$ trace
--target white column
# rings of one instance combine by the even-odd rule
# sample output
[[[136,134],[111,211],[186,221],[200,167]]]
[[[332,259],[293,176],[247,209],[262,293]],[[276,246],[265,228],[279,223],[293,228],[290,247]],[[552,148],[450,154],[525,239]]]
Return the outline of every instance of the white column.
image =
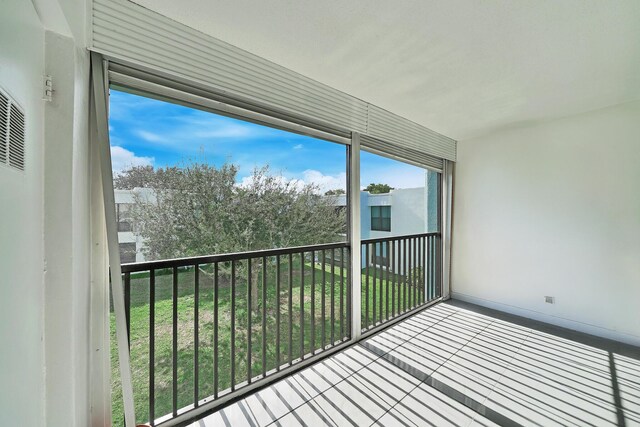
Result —
[[[446,160],[445,159],[442,177],[442,225],[442,266],[442,300],[450,299],[450,279],[451,247],[452,217],[452,211],[453,171],[454,163]]]
[[[348,153],[348,177],[349,213],[349,238],[351,257],[351,333],[352,340],[358,340],[361,334],[361,221],[360,190],[360,134],[353,132],[352,138]]]

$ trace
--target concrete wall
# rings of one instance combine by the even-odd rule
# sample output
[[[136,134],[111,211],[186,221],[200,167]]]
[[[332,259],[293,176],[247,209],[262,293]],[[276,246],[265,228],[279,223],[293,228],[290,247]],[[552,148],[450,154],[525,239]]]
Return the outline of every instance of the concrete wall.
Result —
[[[44,424],[45,407],[44,330],[44,293],[43,272],[46,268],[43,259],[43,185],[44,113],[41,90],[44,71],[44,30],[31,2],[22,0],[10,0],[0,3],[0,84],[24,109],[26,118],[25,173],[0,165],[0,339],[2,343],[0,354],[0,425],[40,426]]]
[[[452,289],[454,297],[582,331],[640,345],[640,157],[640,101],[596,111],[542,124],[508,130],[488,136],[459,143],[455,177],[452,262]],[[545,295],[555,297],[555,304],[544,303]]]

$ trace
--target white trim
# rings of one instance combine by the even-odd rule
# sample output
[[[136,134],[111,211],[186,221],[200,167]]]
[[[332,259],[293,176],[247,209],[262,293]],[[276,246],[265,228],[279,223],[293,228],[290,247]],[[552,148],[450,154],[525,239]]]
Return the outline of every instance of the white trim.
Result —
[[[442,193],[441,197],[442,211],[442,266],[442,299],[446,300],[450,298],[451,286],[451,249],[452,227],[453,191],[453,162],[444,160],[444,169],[442,175]]]
[[[97,140],[95,146],[100,154],[100,169],[101,175],[108,249],[109,253],[109,263],[111,274],[111,286],[113,303],[116,320],[116,330],[124,407],[125,423],[127,427],[133,427],[135,423],[134,405],[127,331],[124,293],[122,281],[118,240],[110,149],[108,126],[108,83],[105,72],[106,66],[99,54],[92,53],[91,69],[94,115]]]
[[[90,186],[91,268],[90,299],[90,341],[91,345],[90,360],[90,414],[91,426],[96,427],[112,425],[111,412],[111,377],[109,299],[108,266],[108,251],[106,241],[106,227],[105,227],[102,185],[100,173],[100,159],[97,147],[97,134],[93,96],[90,94],[90,146],[89,150],[90,166]]]
[[[451,292],[451,298],[485,307],[525,318],[543,322],[550,324],[584,333],[633,345],[640,346],[640,336],[623,333],[594,325],[547,314],[532,310],[492,301],[466,294],[455,292]]]
[[[350,268],[351,272],[351,339],[355,342],[360,338],[361,332],[361,262],[361,229],[360,182],[360,134],[355,131],[352,135],[351,144],[349,148],[348,165],[349,219],[349,239],[351,258]]]

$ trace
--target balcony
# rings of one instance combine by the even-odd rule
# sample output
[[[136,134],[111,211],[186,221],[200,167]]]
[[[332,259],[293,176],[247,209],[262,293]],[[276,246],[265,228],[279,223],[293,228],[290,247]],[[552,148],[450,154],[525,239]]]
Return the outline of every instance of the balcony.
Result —
[[[360,250],[363,255],[363,268],[350,269],[350,244],[340,243],[136,263],[122,264],[127,331],[132,364],[135,402],[139,421],[151,420],[151,425],[173,425],[223,406],[255,389],[291,374],[312,363],[353,344],[352,274],[361,274],[360,334],[364,337],[441,299],[439,263],[441,249],[439,232],[410,235],[362,240]],[[121,408],[115,406],[114,417],[116,421],[123,417]]]
[[[640,362],[638,349],[468,304],[456,302],[442,302],[425,309],[369,338],[193,423],[191,427],[236,426],[321,426],[370,426],[467,426],[568,425],[627,426],[640,424]]]
[[[137,417],[151,420],[150,425],[234,426],[299,425],[419,425],[544,425],[640,425],[640,352],[638,348],[456,301],[441,302],[438,233],[361,240],[361,339],[351,340],[352,316],[348,243],[342,243],[122,265],[129,332]]]

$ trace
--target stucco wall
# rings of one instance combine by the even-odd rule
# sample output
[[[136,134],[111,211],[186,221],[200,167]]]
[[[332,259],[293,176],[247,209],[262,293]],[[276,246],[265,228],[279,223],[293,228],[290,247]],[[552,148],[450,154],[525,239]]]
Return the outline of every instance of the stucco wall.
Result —
[[[459,142],[456,168],[452,252],[452,289],[454,297],[594,334],[640,345],[640,138],[640,101],[537,125],[508,130],[481,138]],[[544,303],[544,296],[555,296],[555,304]]]

